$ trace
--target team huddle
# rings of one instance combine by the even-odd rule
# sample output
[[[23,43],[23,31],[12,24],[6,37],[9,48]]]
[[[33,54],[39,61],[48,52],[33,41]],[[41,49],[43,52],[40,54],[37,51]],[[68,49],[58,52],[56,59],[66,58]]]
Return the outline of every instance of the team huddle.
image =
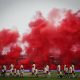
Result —
[[[69,77],[69,76],[75,77],[75,68],[74,68],[74,65],[71,65],[69,68],[68,66],[64,65],[64,69],[62,70],[61,65],[57,65],[57,70],[56,71],[57,71],[57,75],[58,75],[58,77],[61,77],[62,78],[63,76]],[[25,72],[24,67],[23,65],[20,65],[20,68],[19,69],[16,69],[13,64],[10,65],[10,69],[9,69],[9,76],[14,76],[14,77],[17,77],[18,76],[18,77],[23,77],[24,76],[24,72]],[[39,76],[39,70],[36,68],[36,64],[35,63],[32,64],[32,69],[31,69],[32,76],[35,76],[38,77]],[[50,77],[51,76],[51,72],[49,67],[49,65],[47,65],[43,68],[42,73],[43,74],[46,75]],[[2,66],[2,70],[1,70],[1,76],[6,76],[6,73],[7,73],[7,68],[6,68],[6,65],[4,65]],[[68,76],[68,75],[70,75]]]

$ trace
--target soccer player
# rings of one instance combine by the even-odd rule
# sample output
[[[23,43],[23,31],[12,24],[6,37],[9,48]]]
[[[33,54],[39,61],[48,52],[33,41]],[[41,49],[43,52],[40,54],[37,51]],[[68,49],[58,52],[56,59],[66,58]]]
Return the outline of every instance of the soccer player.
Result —
[[[69,73],[72,74],[72,66],[70,66],[69,69]]]
[[[66,74],[66,65],[64,65],[64,74]]]
[[[47,68],[45,66],[44,68],[44,74],[48,73],[47,72]]]
[[[45,77],[49,76],[50,72],[49,71],[49,65],[47,65],[44,67],[44,71]]]
[[[38,69],[35,69],[35,73],[34,73],[37,78],[38,76]]]
[[[74,78],[75,76],[75,69],[73,64],[72,66],[72,74]]]
[[[60,74],[61,68],[61,66],[59,64],[57,67],[57,73]]]
[[[6,65],[3,65],[4,71],[6,75]]]
[[[68,67],[66,65],[65,72],[65,76],[68,77]]]
[[[10,76],[13,76],[14,72],[14,65],[12,63],[10,66]]]
[[[46,65],[46,72],[48,75],[49,69],[49,65]]]
[[[15,77],[17,72],[16,67],[14,70],[14,77]]]
[[[16,74],[18,78],[20,75],[20,73],[18,69]]]
[[[20,77],[23,77],[24,73],[24,68],[22,64],[20,67]]]
[[[46,77],[48,73],[46,66],[44,68],[44,76]]]
[[[69,75],[71,78],[72,74],[72,66],[70,66],[69,69]]]
[[[36,67],[32,66],[32,77],[35,73],[35,68]]]
[[[34,62],[32,65],[32,76],[36,74],[35,73],[36,66]]]
[[[5,78],[6,74],[6,65],[3,65],[2,67],[2,71],[1,76],[4,76]]]

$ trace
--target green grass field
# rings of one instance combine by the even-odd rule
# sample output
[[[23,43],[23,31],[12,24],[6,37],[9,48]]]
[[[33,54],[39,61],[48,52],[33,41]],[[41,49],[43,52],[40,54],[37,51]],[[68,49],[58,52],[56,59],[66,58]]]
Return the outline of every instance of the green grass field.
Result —
[[[80,80],[80,73],[77,73],[75,74],[79,77],[71,78],[67,78],[65,77],[61,78],[57,77],[56,73],[54,72],[50,74],[52,75],[49,77],[40,76],[38,77],[33,76],[33,78],[30,74],[30,76],[26,76],[22,78],[18,77],[0,77],[0,80]]]
[[[49,77],[51,78],[39,77],[40,78],[32,77],[26,77],[22,78],[12,77],[4,78],[0,77],[0,80],[80,80],[80,78],[55,78]]]

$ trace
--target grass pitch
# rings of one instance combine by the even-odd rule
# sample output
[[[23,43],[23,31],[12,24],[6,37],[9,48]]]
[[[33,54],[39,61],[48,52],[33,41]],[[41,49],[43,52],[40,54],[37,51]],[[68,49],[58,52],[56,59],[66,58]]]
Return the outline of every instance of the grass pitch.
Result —
[[[50,78],[41,77],[35,78],[37,77],[26,77],[22,78],[18,77],[19,78],[15,77],[10,77],[4,78],[0,77],[0,80],[80,80],[80,78],[54,78],[50,77]]]
[[[56,72],[52,72],[50,77],[44,76],[43,74],[42,76],[36,77],[35,76],[31,76],[31,73],[26,73],[27,74],[27,76],[25,76],[23,78],[20,78],[20,77],[9,77],[9,76],[8,77],[0,77],[0,80],[80,80],[80,72],[76,72],[76,75],[77,77],[74,78],[68,78],[68,77],[66,78],[66,77],[60,78],[57,76]],[[28,76],[29,75],[29,76]]]

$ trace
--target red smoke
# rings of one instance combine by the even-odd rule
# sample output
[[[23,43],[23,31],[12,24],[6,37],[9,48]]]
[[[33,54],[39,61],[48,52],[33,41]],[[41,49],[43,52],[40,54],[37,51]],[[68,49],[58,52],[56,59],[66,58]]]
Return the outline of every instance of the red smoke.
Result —
[[[53,9],[49,14],[48,18],[44,18],[40,13],[40,17],[38,13],[38,15],[37,19],[34,19],[36,20],[30,22],[29,25],[31,29],[31,33],[28,35],[24,35],[24,40],[28,42],[29,43],[29,47],[27,49],[27,53],[31,59],[29,60],[35,62],[39,66],[47,64],[51,65],[58,64],[68,64],[66,65],[74,64],[79,66],[80,50],[80,46],[78,50],[74,52],[72,49],[73,48],[73,44],[76,48],[76,44],[80,45],[80,12],[79,11],[75,13],[70,10],[64,10],[62,11],[57,9]],[[55,18],[56,20],[61,18],[64,17],[59,23],[59,25],[55,24]],[[62,15],[64,16],[61,16]]]
[[[38,12],[37,16],[36,14],[36,19],[34,21],[30,21],[29,26],[31,28],[31,32],[28,34],[23,35],[22,43],[27,42],[28,44],[28,46],[26,48],[25,46],[26,58],[22,59],[19,60],[21,51],[22,51],[21,47],[17,45],[14,47],[12,46],[11,52],[4,56],[4,61],[1,61],[2,59],[2,57],[0,58],[0,63],[2,63],[2,64],[6,62],[11,63],[11,62],[18,65],[23,64],[24,64],[25,68],[30,68],[32,62],[35,62],[40,69],[43,68],[44,65],[49,64],[51,68],[51,69],[55,69],[55,65],[59,64],[63,65],[65,64],[69,65],[74,64],[76,65],[76,69],[80,69],[80,61],[79,63],[80,55],[80,11],[74,12],[70,10],[65,10],[53,9],[49,14],[47,18],[43,17],[42,13]],[[9,30],[2,30],[4,31],[0,31],[0,48],[2,51],[3,47],[4,47],[12,43],[14,44],[15,43],[16,45],[17,39],[21,36],[19,36],[18,32],[9,32]],[[2,56],[1,54],[0,55]],[[10,61],[7,61],[8,60]]]
[[[11,63],[15,64],[17,61],[19,57],[21,50],[21,48],[17,46],[16,42],[17,42],[19,35],[20,34],[16,31],[14,31],[7,29],[2,29],[4,30],[0,31],[0,65],[6,64],[4,65],[10,65]]]

